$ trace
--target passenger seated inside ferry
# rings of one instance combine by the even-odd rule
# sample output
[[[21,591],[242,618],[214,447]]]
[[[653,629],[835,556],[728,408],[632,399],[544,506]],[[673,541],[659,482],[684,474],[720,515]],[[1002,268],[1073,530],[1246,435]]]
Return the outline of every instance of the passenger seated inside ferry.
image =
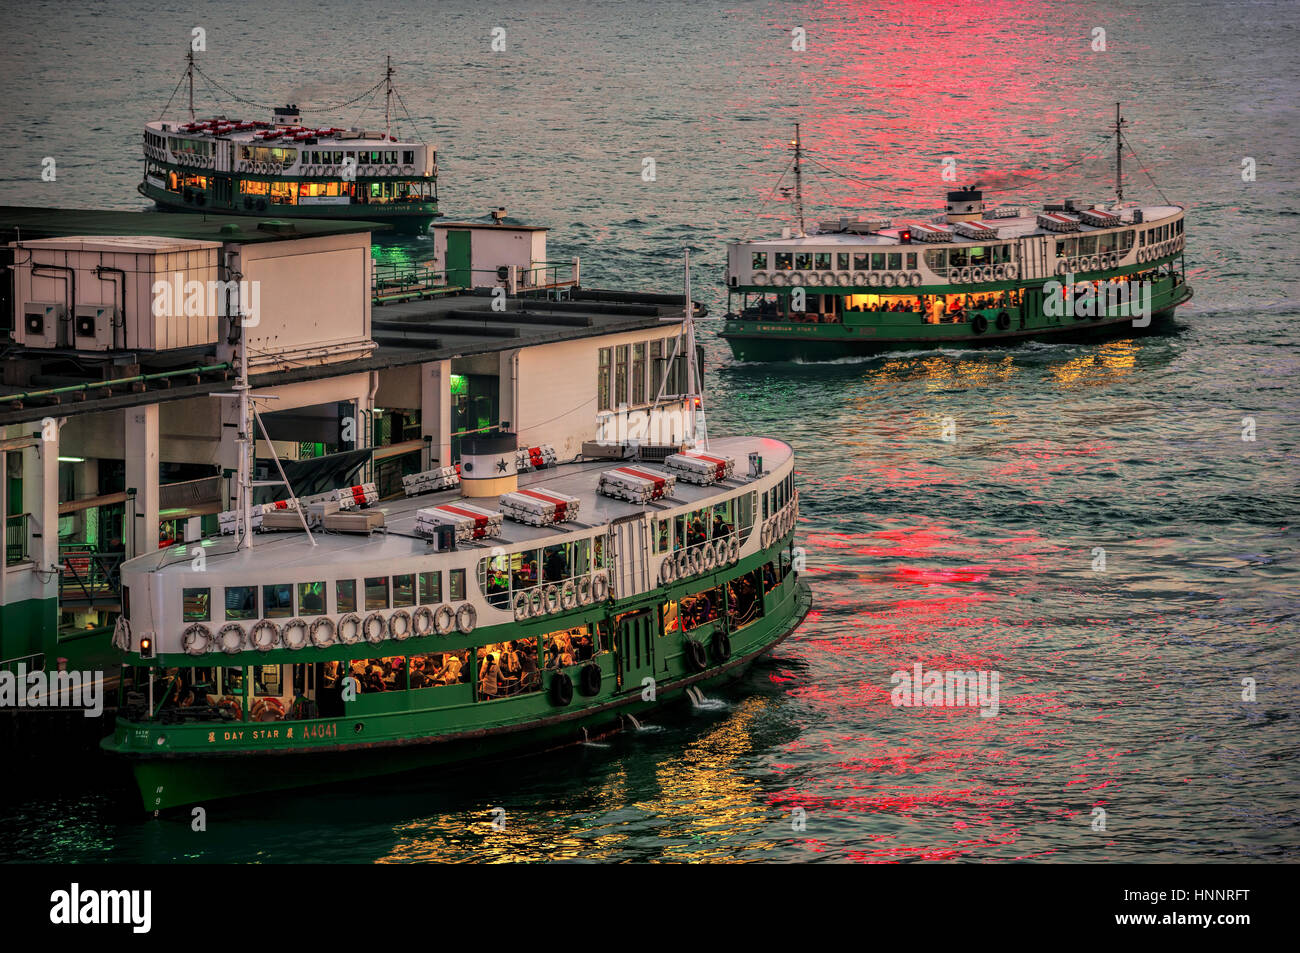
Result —
[[[541,690],[541,677],[537,662],[537,638],[529,638],[488,645],[479,649],[478,692],[480,701],[511,696]]]
[[[552,633],[544,637],[547,653],[545,668],[549,670],[581,663],[590,659],[595,655],[589,629],[583,626]]]

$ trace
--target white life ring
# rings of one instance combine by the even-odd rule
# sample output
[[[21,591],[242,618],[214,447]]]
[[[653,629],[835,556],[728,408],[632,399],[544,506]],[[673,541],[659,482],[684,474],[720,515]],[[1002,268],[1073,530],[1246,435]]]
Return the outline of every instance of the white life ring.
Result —
[[[1066,274],[1069,269],[1068,263],[1063,260],[1058,262],[1055,271],[1058,276],[1062,276]]]
[[[461,605],[456,613],[456,626],[458,631],[463,634],[469,634],[475,629],[477,620],[477,613],[475,608],[472,604],[467,602]]]
[[[561,588],[561,607],[566,611],[576,608],[578,603],[576,587],[573,579],[566,579]]]
[[[723,538],[714,541],[715,561],[715,565],[719,567],[726,566],[728,559],[728,539]]]
[[[838,282],[834,273],[830,272],[825,272],[820,277],[820,284],[823,286],[835,286]]]
[[[887,271],[882,274],[882,286],[888,288],[892,288],[897,286],[898,276],[893,272]]]
[[[760,544],[762,549],[766,550],[770,543],[770,528],[769,523],[765,522],[762,525],[760,533]]]
[[[412,618],[412,634],[418,637],[430,635],[434,630],[434,612],[427,606],[420,606],[413,611]]]
[[[1018,276],[1018,267],[1014,264],[1005,264],[1005,275],[1008,280],[1015,280]]]
[[[846,272],[842,272],[837,275],[838,284],[843,287],[851,286],[852,282],[852,279],[850,274]]]
[[[701,546],[701,566],[704,571],[711,571],[717,567],[716,550],[706,542]]]
[[[294,618],[285,623],[282,630],[283,643],[288,649],[296,651],[305,648],[310,640],[310,630],[306,620],[299,618]],[[298,633],[296,639],[291,633]]]
[[[881,284],[881,273],[873,271],[868,274],[867,279],[867,285],[870,287],[879,287]]]
[[[590,577],[584,575],[576,580],[576,588],[579,604],[583,606],[591,604],[592,600],[592,586]]]
[[[434,630],[439,635],[447,635],[452,631],[455,626],[456,617],[455,612],[450,605],[444,603],[438,607],[434,614]]]
[[[792,286],[799,286],[805,284],[805,275],[801,272],[791,272],[789,275],[789,281]]]
[[[597,573],[592,580],[592,592],[593,600],[597,602],[601,602],[605,600],[609,590],[609,582],[604,573]]]
[[[909,283],[911,287],[920,287],[923,283],[924,280],[922,274],[918,271],[910,272],[909,279]]]
[[[411,614],[405,609],[397,609],[389,618],[387,622],[387,632],[390,637],[398,641],[403,641],[410,637],[413,631]]]
[[[1100,257],[1095,255],[1089,258],[1090,270],[1096,271],[1103,267]]]
[[[735,564],[740,559],[740,544],[738,538],[733,536],[728,545],[728,560],[731,564]]]
[[[540,616],[545,614],[545,602],[542,590],[540,586],[536,586],[528,591],[529,603],[529,612],[530,616],[535,617]]]
[[[242,626],[237,623],[231,622],[221,627],[217,634],[217,643],[222,652],[229,655],[238,654],[246,645],[246,634]],[[235,637],[232,642],[231,636]]]
[[[765,273],[760,271],[753,274],[752,279],[752,283],[759,286],[766,286],[769,281],[769,276]]]
[[[555,584],[551,584],[544,587],[542,591],[544,611],[547,615],[556,613],[561,609],[559,588]]]
[[[335,626],[333,620],[327,616],[323,616],[313,621],[310,630],[310,635],[313,645],[319,648],[325,648],[335,643]]]
[[[213,641],[211,633],[207,626],[200,623],[193,623],[185,629],[182,638],[184,651],[190,655],[204,655],[213,649]]]
[[[666,557],[661,561],[659,577],[661,585],[668,585],[674,581],[674,563],[672,557]]]
[[[698,545],[696,548],[689,550],[689,561],[693,575],[700,575],[705,569],[703,552]]]
[[[995,279],[1000,281],[1005,279],[1005,267],[1001,264],[999,264],[994,267],[994,275]]]
[[[530,613],[529,604],[529,596],[527,592],[521,591],[516,591],[512,600],[512,604],[514,615],[516,621],[521,621],[529,617]]]
[[[377,612],[372,612],[365,619],[362,625],[362,631],[367,641],[371,644],[379,644],[386,636],[386,624],[382,615]]]
[[[964,266],[958,270],[959,281],[962,283],[971,283],[974,279],[974,269],[970,266]]]
[[[402,167],[402,174],[409,176],[413,174],[413,166],[407,165]]]
[[[772,277],[771,282],[772,286],[781,287],[788,285],[788,278],[783,272],[777,272]]]
[[[340,641],[343,645],[353,645],[361,640],[361,620],[359,615],[355,613],[347,613],[339,619],[337,626],[337,634]]]
[[[689,555],[687,550],[683,549],[678,551],[675,558],[676,562],[676,574],[678,579],[683,579],[688,577],[693,574]]]
[[[868,274],[865,272],[859,271],[852,274],[852,282],[854,286],[865,286],[868,281]]]
[[[261,652],[269,651],[277,647],[280,641],[280,630],[278,625],[270,620],[262,619],[251,628],[250,635],[252,646]],[[271,637],[267,641],[259,636],[264,632],[269,632]]]

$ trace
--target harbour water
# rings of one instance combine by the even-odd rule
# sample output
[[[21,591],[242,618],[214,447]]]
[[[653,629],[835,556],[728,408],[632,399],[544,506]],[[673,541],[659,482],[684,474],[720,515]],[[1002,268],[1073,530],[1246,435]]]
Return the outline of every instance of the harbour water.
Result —
[[[852,179],[810,169],[809,209],[932,213],[943,196],[943,158],[954,157],[959,181],[1024,185],[1000,199],[1110,198],[1113,157],[1102,138],[1121,99],[1141,161],[1126,159],[1128,194],[1187,204],[1188,276],[1196,295],[1169,336],[964,353],[927,351],[825,364],[737,365],[703,320],[710,427],[779,434],[796,447],[802,496],[801,539],[818,605],[803,627],[740,686],[604,743],[501,765],[210,805],[206,833],[192,832],[189,816],[143,820],[100,758],[28,764],[0,790],[0,856],[21,860],[343,862],[435,860],[1172,861],[1295,860],[1300,846],[1297,638],[1297,424],[1296,85],[1300,16],[1291,2],[1126,2],[792,4],[592,3],[575,13],[553,3],[520,3],[500,22],[467,0],[437,6],[322,1],[312,19],[357,28],[283,31],[284,10],[220,0],[141,20],[131,4],[29,4],[7,12],[0,67],[11,139],[0,153],[0,203],[138,208],[139,125],[156,115],[181,70],[186,37],[206,28],[205,72],[259,103],[341,101],[374,84],[390,52],[407,107],[439,145],[444,212],[473,219],[502,204],[518,220],[552,225],[551,258],[582,257],[585,285],[665,290],[677,283],[682,247],[693,249],[696,295],[720,316],[725,241],[775,232],[790,216],[789,202],[768,198],[789,160],[787,141],[796,120],[815,159]],[[891,673],[923,667],[999,672],[1000,712],[893,706]],[[413,238],[378,250],[387,260],[428,257],[427,242]],[[44,156],[57,158],[57,181],[39,180]],[[224,103],[226,113],[262,119],[259,109]],[[506,27],[506,51],[491,52],[494,26]],[[791,27],[806,29],[807,50],[792,50]]]

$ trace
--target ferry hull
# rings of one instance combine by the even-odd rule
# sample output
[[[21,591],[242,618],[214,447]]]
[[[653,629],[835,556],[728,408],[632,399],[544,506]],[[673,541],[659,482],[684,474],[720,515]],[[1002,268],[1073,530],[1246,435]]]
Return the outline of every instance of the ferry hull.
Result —
[[[653,700],[644,700],[640,682],[614,689],[612,671],[605,674],[606,689],[590,700],[575,694],[573,705],[563,709],[553,706],[545,692],[535,698],[536,717],[458,731],[438,724],[438,712],[412,712],[397,716],[401,723],[388,725],[385,739],[372,742],[351,742],[340,736],[340,745],[324,750],[226,748],[200,754],[179,753],[158,755],[122,751],[122,734],[105,740],[103,747],[129,755],[145,811],[158,811],[225,798],[376,777],[546,751],[579,744],[621,730],[630,716],[638,717],[681,700],[689,687],[710,688],[740,677],[756,659],[772,650],[799,627],[811,606],[810,588],[792,572],[773,594],[782,593],[762,619],[732,634],[733,656],[696,674],[668,676],[657,684]],[[207,727],[216,732],[287,730],[293,722],[267,724],[233,723]],[[372,717],[355,715],[336,720],[347,735],[378,720]]]
[[[198,205],[184,202],[180,195],[146,184],[138,186],[139,193],[153,202],[161,212],[208,213],[272,219],[353,220],[382,223],[392,226],[395,231],[406,234],[424,234],[438,215],[435,204],[422,204],[404,207],[377,205],[327,205],[313,206],[276,204],[245,209],[239,203]]]

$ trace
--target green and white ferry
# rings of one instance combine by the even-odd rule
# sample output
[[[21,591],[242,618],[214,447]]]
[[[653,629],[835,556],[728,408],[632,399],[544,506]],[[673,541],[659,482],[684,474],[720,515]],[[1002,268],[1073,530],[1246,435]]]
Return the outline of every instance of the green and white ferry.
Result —
[[[114,733],[102,745],[131,763],[146,811],[241,795],[575,745],[619,730],[647,713],[737,677],[794,631],[812,604],[794,542],[799,503],[791,447],[768,436],[697,440],[694,409],[682,443],[557,464],[547,447],[518,448],[511,433],[464,438],[461,464],[406,477],[406,498],[379,504],[371,486],[346,488],[323,497],[252,506],[248,432],[241,436],[240,506],[221,519],[231,535],[178,545],[122,564],[123,611],[114,636],[123,663],[122,694]],[[249,433],[254,427],[243,382],[236,389]]]
[[[982,191],[974,186],[948,192],[945,211],[932,219],[843,218],[813,226],[801,226],[787,229],[781,238],[730,244],[726,277],[729,304],[721,334],[741,361],[825,360],[926,347],[1006,346],[1026,341],[1078,341],[1157,328],[1193,296],[1185,276],[1184,208],[1176,205],[1142,205],[1124,201],[1117,153],[1117,200],[1105,206],[1066,200],[1036,210],[1012,205],[986,207]]]
[[[196,120],[193,99],[193,74],[196,68],[191,52],[187,73],[190,83],[189,121],[161,120],[146,123],[142,141],[144,168],[138,191],[162,210],[230,214],[281,218],[355,219],[385,223],[402,232],[423,233],[438,215],[436,148],[427,143],[399,139],[391,134],[390,110],[386,104],[384,130],[304,125],[297,104],[274,108],[270,121],[234,119],[223,115]],[[394,95],[391,64],[384,79],[388,100]]]

